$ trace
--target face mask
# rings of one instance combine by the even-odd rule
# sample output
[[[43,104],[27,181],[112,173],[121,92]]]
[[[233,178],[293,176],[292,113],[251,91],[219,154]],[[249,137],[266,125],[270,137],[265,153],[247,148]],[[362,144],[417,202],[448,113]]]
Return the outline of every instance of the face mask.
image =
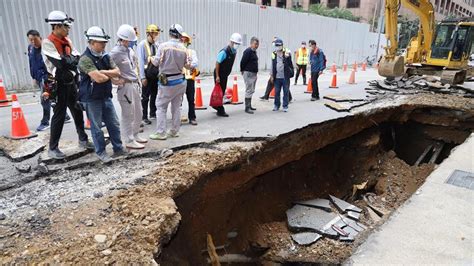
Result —
[[[105,53],[105,51],[99,52],[101,53],[96,52],[92,49],[90,47],[90,51],[93,56],[101,58]]]
[[[300,47],[305,48],[306,48],[306,45],[303,45]]]
[[[282,51],[283,49],[283,47],[281,46],[277,46],[276,49],[278,51]]]
[[[240,44],[234,43],[233,47],[236,51],[240,46]]]

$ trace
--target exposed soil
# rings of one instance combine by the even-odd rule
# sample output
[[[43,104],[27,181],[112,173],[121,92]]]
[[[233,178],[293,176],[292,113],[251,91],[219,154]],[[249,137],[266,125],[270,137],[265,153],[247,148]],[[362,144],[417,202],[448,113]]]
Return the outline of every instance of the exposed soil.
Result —
[[[245,254],[263,261],[281,261],[342,262],[359,243],[347,244],[325,239],[307,247],[296,246],[291,240],[285,222],[285,211],[295,200],[326,196],[330,193],[364,207],[365,202],[359,197],[370,192],[376,193],[374,205],[390,211],[402,204],[423,182],[435,165],[410,166],[412,159],[405,156],[398,140],[406,141],[396,126],[405,123],[423,124],[420,137],[435,141],[444,140],[447,144],[440,161],[448,155],[450,149],[461,142],[474,128],[474,100],[455,97],[428,96],[425,98],[408,98],[400,105],[387,108],[372,108],[352,116],[305,127],[274,138],[260,139],[239,139],[200,144],[178,149],[169,157],[161,157],[158,153],[123,159],[108,167],[88,163],[60,170],[48,176],[40,176],[24,185],[7,189],[0,194],[0,208],[7,213],[5,219],[0,219],[0,262],[16,264],[53,263],[109,264],[116,263],[157,264],[154,260],[174,264],[202,264],[207,258],[200,253],[206,246],[205,236],[208,232],[213,236],[216,246],[226,244],[229,231],[238,233],[228,247],[228,253]],[[368,188],[351,199],[352,185],[370,180]],[[364,214],[361,221],[372,228],[376,225]],[[400,138],[393,144],[392,129]],[[103,242],[99,235],[107,236]]]

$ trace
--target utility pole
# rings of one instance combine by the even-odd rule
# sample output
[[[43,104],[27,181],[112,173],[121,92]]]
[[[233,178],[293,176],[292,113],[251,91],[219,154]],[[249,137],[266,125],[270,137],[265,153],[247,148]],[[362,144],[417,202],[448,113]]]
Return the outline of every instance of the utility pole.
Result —
[[[381,4],[379,10],[378,30],[378,38],[376,52],[375,56],[375,60],[377,61],[379,57],[380,41],[382,28],[384,27],[384,20],[385,16],[381,14],[385,8],[384,0],[381,0]]]

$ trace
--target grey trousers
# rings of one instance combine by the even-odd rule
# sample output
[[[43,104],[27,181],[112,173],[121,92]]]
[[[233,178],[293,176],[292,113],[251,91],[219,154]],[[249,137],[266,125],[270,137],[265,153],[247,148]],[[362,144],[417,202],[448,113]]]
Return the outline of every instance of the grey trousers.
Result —
[[[245,98],[251,98],[255,91],[255,89],[257,78],[257,73],[250,72],[246,71],[243,72],[243,77],[246,87],[245,94]]]
[[[183,96],[186,91],[186,82],[177,85],[169,86],[165,86],[159,85],[158,95],[156,100],[157,114],[157,128],[156,133],[161,134],[166,133],[167,128],[166,119],[168,105],[171,104],[172,123],[171,130],[174,133],[178,133],[181,125],[180,115],[181,117],[181,111],[180,107],[182,102]]]
[[[121,134],[123,139],[126,144],[135,140],[135,136],[139,133],[141,121],[142,113],[141,97],[140,86],[138,82],[131,83],[127,82],[123,86],[119,86],[117,92],[117,97],[121,107]]]

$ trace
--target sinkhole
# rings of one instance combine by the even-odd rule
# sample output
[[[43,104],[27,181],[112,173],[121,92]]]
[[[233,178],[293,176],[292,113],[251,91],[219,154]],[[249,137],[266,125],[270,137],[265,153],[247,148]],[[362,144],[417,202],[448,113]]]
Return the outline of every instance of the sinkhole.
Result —
[[[182,220],[176,233],[154,258],[162,265],[207,265],[217,258],[221,264],[246,265],[260,265],[270,263],[298,265],[320,263],[343,263],[375,228],[380,225],[421,186],[435,167],[448,157],[453,148],[463,143],[474,127],[473,111],[420,107],[411,109],[400,107],[386,110],[343,118],[299,129],[268,141],[258,153],[241,165],[232,165],[226,169],[201,178],[197,184],[175,198]],[[325,236],[310,245],[298,245],[290,236],[296,232],[289,228],[286,212],[295,202],[320,198],[327,200],[330,194],[362,209],[359,222],[367,228],[349,243]],[[367,205],[372,205],[382,211],[376,217]]]

